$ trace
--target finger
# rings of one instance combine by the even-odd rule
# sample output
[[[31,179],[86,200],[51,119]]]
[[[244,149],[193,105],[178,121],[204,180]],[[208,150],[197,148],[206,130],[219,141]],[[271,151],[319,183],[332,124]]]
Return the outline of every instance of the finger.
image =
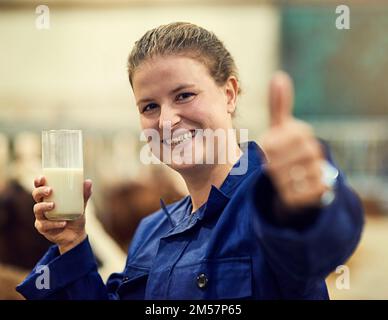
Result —
[[[270,123],[271,127],[278,126],[284,124],[288,118],[292,117],[292,113],[294,94],[294,90],[292,81],[288,74],[281,71],[277,71],[273,77],[270,84],[269,94],[270,114]]]
[[[33,208],[33,212],[34,212],[36,219],[42,219],[42,220],[46,219],[45,216],[45,212],[52,211],[55,205],[53,202],[38,202],[40,203],[36,203]]]
[[[311,141],[315,141],[313,130],[308,125],[302,124],[293,124],[298,121],[289,121],[287,125],[280,128],[276,128],[271,129],[264,134],[260,139],[260,145],[264,152],[269,162],[275,161],[280,159],[284,159],[287,155],[291,153],[300,152],[300,147],[306,143]]]
[[[322,184],[322,172],[321,167],[319,162],[310,162],[305,164],[299,163],[294,166],[281,170],[275,172],[271,172],[271,176],[273,177],[274,183],[280,190],[284,190],[291,189],[299,185],[304,186],[306,189],[317,184]],[[306,191],[305,189],[301,191]]]
[[[42,202],[45,197],[49,196],[52,191],[52,189],[51,187],[41,186],[43,187],[38,187],[32,190],[32,196],[36,203],[37,202]]]
[[[315,162],[319,163],[319,160],[323,159],[323,154],[321,146],[315,139],[311,139],[310,141],[306,140],[299,144],[295,145],[285,145],[283,150],[290,150],[286,153],[283,153],[279,150],[274,151],[273,153],[268,156],[271,160],[268,165],[272,170],[276,172],[281,171],[284,169],[289,170],[292,166],[297,165],[301,165],[305,166],[311,163]]]
[[[41,176],[34,179],[34,185],[36,188],[42,186],[44,186],[46,184],[46,180],[44,176]]]
[[[89,179],[88,179],[84,181],[84,199],[86,203],[90,197],[92,193],[92,181]]]
[[[52,231],[52,230],[61,229],[65,227],[66,227],[67,222],[65,221],[58,221],[40,220],[35,220],[35,228],[41,233],[46,233]]]
[[[302,192],[297,192],[291,185],[287,190],[281,194],[281,198],[288,207],[293,208],[299,208],[312,206],[321,204],[320,201],[323,194],[327,189],[324,185],[319,182],[321,181],[317,181],[308,180],[306,183],[306,189]]]

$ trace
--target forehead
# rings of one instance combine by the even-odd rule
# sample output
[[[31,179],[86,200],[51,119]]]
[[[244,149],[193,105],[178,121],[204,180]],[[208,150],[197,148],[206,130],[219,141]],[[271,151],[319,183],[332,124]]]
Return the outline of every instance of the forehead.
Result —
[[[167,56],[159,56],[148,59],[142,63],[136,70],[133,76],[133,88],[135,96],[146,95],[150,95],[157,91],[166,89],[169,90],[173,87],[179,86],[183,83],[192,83],[198,85],[208,84],[212,80],[206,66],[202,63],[192,58],[174,55]]]

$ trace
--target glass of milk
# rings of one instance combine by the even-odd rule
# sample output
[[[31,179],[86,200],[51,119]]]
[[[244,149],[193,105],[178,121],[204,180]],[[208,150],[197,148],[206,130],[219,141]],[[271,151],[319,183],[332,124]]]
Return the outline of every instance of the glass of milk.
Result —
[[[45,198],[45,201],[54,202],[54,209],[46,213],[46,218],[50,220],[74,220],[80,217],[84,211],[83,188],[84,175],[83,172],[83,161],[82,130],[48,130],[42,132],[42,166],[43,174],[46,179],[46,185],[51,187],[52,191],[49,197]]]

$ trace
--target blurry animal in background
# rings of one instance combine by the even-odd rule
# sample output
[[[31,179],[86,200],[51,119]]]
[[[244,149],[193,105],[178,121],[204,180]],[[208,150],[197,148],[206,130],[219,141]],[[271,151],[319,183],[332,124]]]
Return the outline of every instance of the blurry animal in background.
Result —
[[[133,181],[119,182],[109,186],[105,186],[103,193],[104,210],[97,215],[106,229],[106,230],[125,252],[127,252],[130,242],[141,219],[154,212],[160,209],[160,198],[166,203],[166,205],[174,202],[182,198],[184,194],[179,188],[174,180],[165,174],[163,170],[154,170],[150,176],[144,173],[143,180],[137,179]]]
[[[16,293],[15,287],[27,276],[28,272],[20,269],[14,266],[9,266],[0,264],[0,300],[25,300],[17,291]]]
[[[25,269],[31,269],[47,250],[51,243],[38,233],[36,231],[34,227],[34,221],[33,208],[34,202],[30,192],[26,191],[17,181],[9,181],[0,195],[0,262],[6,264],[13,265]]]
[[[22,299],[22,296],[16,292],[15,287],[24,279],[28,272],[23,270],[30,270],[46,251],[51,243],[37,233],[34,227],[34,217],[32,209],[34,202],[30,193],[25,190],[17,181],[10,181],[5,185],[0,194],[0,299]]]

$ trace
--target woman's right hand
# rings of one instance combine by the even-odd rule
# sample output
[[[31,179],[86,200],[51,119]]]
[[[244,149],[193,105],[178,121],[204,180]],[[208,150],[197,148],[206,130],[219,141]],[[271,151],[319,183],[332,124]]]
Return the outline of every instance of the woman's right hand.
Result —
[[[35,227],[38,231],[41,234],[50,241],[58,245],[60,253],[63,254],[76,246],[86,238],[85,223],[85,213],[78,219],[71,221],[51,221],[46,218],[45,213],[53,209],[56,203],[51,202],[45,202],[45,199],[51,194],[52,190],[50,187],[46,186],[46,181],[45,177],[41,177],[34,180],[35,189],[32,192],[32,196],[36,203],[33,209],[35,216]],[[87,202],[91,195],[92,181],[90,180],[84,180],[84,209],[86,206]]]

